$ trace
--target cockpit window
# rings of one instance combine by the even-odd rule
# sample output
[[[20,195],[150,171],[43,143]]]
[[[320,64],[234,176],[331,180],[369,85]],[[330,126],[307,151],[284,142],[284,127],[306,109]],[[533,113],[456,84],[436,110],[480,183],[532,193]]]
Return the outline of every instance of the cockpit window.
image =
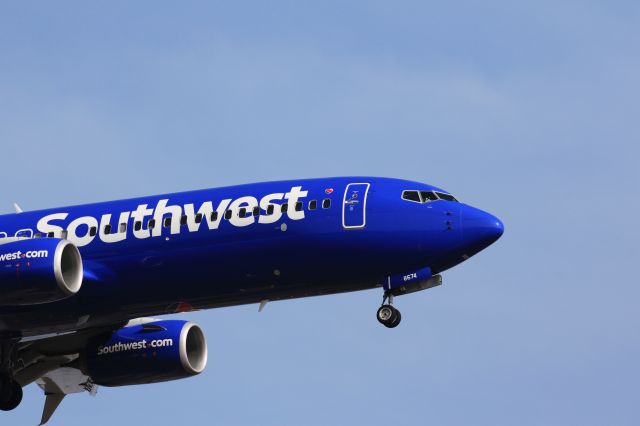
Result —
[[[419,192],[414,190],[406,190],[408,191],[403,191],[402,198],[405,200],[421,203],[422,201]]]
[[[437,192],[438,197],[444,200],[456,202],[458,202],[458,200],[450,194],[443,193],[441,192]]]
[[[421,191],[422,201],[423,202],[435,201],[438,200],[438,196],[432,191]]]
[[[458,202],[458,200],[450,194],[444,193],[443,192],[429,191],[405,190],[402,194],[402,199],[410,201],[420,203],[426,203],[442,199],[447,201]]]

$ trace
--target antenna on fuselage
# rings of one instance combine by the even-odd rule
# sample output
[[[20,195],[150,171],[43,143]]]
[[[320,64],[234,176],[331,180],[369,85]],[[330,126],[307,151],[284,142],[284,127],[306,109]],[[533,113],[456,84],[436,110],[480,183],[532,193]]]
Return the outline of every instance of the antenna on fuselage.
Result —
[[[20,214],[18,213],[23,213],[23,211],[21,207],[16,203],[14,201],[13,205],[16,212],[16,213]]]

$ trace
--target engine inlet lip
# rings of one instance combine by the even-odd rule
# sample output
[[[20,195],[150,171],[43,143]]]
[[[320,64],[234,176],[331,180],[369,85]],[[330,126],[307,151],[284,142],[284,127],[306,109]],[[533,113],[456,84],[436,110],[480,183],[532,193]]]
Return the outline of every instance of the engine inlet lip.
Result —
[[[69,297],[75,294],[81,289],[83,274],[83,265],[82,258],[78,249],[74,244],[66,240],[61,240],[56,247],[54,254],[54,275],[59,288]],[[70,256],[72,261],[71,267],[71,271],[63,271],[63,255]]]
[[[201,328],[194,323],[188,322],[183,328],[180,335],[180,343],[179,345],[180,359],[183,366],[187,372],[193,375],[201,373],[206,367],[208,356],[208,350],[204,333]],[[187,349],[188,338],[190,333],[196,333],[196,337],[201,343],[200,349],[196,355],[195,359],[189,356]]]

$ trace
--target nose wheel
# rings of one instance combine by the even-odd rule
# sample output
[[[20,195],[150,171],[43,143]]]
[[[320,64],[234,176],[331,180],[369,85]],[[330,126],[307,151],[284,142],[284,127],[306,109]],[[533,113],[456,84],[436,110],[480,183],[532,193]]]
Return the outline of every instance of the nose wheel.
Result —
[[[377,320],[387,328],[394,328],[400,323],[401,319],[401,312],[392,306],[393,300],[393,296],[385,294],[382,306],[378,309],[377,314]],[[385,304],[388,299],[389,303]]]

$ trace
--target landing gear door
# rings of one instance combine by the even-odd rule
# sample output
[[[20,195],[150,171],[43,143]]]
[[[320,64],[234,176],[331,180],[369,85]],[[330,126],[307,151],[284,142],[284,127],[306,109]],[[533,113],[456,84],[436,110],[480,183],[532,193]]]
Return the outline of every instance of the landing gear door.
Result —
[[[342,216],[343,226],[346,229],[355,229],[364,228],[366,224],[366,211],[367,197],[370,185],[369,183],[352,183],[346,186],[344,195]]]

